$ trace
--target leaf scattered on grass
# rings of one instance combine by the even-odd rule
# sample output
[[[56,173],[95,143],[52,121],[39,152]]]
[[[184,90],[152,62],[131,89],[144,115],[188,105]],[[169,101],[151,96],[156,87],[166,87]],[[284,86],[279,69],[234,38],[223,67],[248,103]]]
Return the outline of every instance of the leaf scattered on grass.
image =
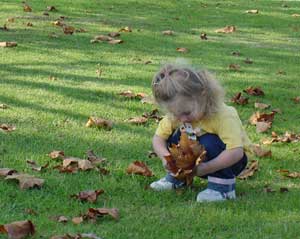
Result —
[[[272,123],[274,119],[275,112],[267,113],[265,113],[255,112],[250,118],[249,120],[250,124],[255,125],[258,123],[256,122],[270,122]]]
[[[256,131],[257,133],[261,133],[265,132],[269,129],[271,128],[272,124],[272,122],[257,122],[256,125]]]
[[[75,28],[71,26],[64,25],[63,28],[63,30],[64,34],[68,35],[72,35],[75,31]]]
[[[225,34],[229,33],[232,33],[236,31],[236,27],[233,25],[229,26],[226,26],[226,27],[215,30],[216,33],[227,33]]]
[[[24,221],[16,221],[9,224],[0,225],[0,233],[2,233],[7,234],[9,238],[16,239],[21,239],[26,237],[35,233],[35,227],[31,221],[30,220],[26,220]]]
[[[242,54],[238,51],[233,51],[231,54],[234,56],[240,56]]]
[[[9,175],[11,175],[17,173],[17,170],[13,169],[5,168],[0,168],[0,176],[5,177]]]
[[[263,110],[268,108],[271,106],[269,104],[259,103],[260,102],[255,102],[254,105],[255,108],[262,109]]]
[[[26,163],[30,166],[32,170],[40,172],[49,166],[49,163],[44,164],[46,165],[39,166],[35,161],[31,160],[26,160]]]
[[[248,100],[249,98],[242,96],[242,94],[243,93],[239,92],[230,100],[233,102],[237,104],[242,105],[248,104]]]
[[[107,130],[111,130],[113,126],[113,122],[109,120],[104,119],[95,117],[89,117],[87,124],[86,122],[86,127],[92,127],[103,128]]]
[[[89,208],[87,213],[86,213],[85,217],[90,220],[96,220],[98,216],[99,217],[102,217],[108,215],[109,215],[114,219],[117,221],[119,220],[119,210],[116,208]]]
[[[44,179],[37,178],[34,176],[26,174],[16,173],[15,174],[9,175],[5,177],[5,180],[15,180],[19,181],[19,185],[20,189],[25,190],[23,189],[28,189],[36,187],[41,188],[44,183]]]
[[[174,31],[170,30],[169,30],[162,31],[162,34],[165,35],[171,35],[169,36],[174,35]]]
[[[262,157],[271,157],[272,155],[272,154],[271,150],[267,150],[263,149],[260,145],[256,144],[254,145],[252,145],[252,149],[256,156],[261,158]]]
[[[16,47],[17,45],[17,43],[15,42],[0,42],[0,47]]]
[[[251,161],[248,165],[238,176],[239,179],[248,179],[248,178],[253,176],[254,174],[258,169],[258,161],[256,160],[251,160]]]
[[[1,124],[0,127],[0,129],[6,132],[11,132],[15,130],[16,128],[17,127],[6,124]]]
[[[243,91],[248,94],[254,96],[264,96],[265,94],[263,90],[259,87],[249,87],[244,90]]]
[[[207,35],[206,33],[202,32],[200,35],[200,39],[203,40],[208,40]]]
[[[252,64],[253,62],[254,61],[249,58],[246,58],[244,61],[244,63],[248,64]]]
[[[83,222],[84,218],[83,220],[83,217],[74,217],[73,219],[72,217],[72,222],[75,224],[79,224]]]
[[[188,52],[188,49],[187,48],[179,47],[180,48],[176,48],[176,50],[177,52],[186,53]]]
[[[27,4],[24,4],[23,7],[24,12],[32,12],[32,8]]]
[[[54,6],[47,6],[46,10],[49,11],[58,11],[56,7]]]
[[[57,159],[61,160],[63,159],[65,155],[63,151],[59,151],[55,150],[57,151],[53,151],[48,154],[48,156],[52,159]]]
[[[127,91],[123,91],[119,93],[119,95],[124,96],[126,98],[130,99],[134,99],[134,98],[142,100],[143,99],[146,97],[148,97],[145,93],[139,92],[141,93],[135,93],[130,90],[125,90]]]
[[[4,104],[0,104],[0,109],[8,109],[8,105]]]
[[[229,70],[234,71],[240,71],[240,65],[236,64],[231,64],[228,66]]]
[[[135,161],[129,165],[126,171],[129,174],[137,174],[142,175],[148,177],[154,176],[153,175],[152,171],[148,168],[146,164],[140,161]]]
[[[247,10],[246,13],[253,14],[258,14],[259,12],[259,10],[255,9],[250,9],[252,10]]]
[[[120,29],[119,28],[119,32],[132,32],[132,31],[131,27],[127,26],[125,27],[124,27]]]
[[[291,172],[288,170],[285,169],[281,169],[276,171],[279,172],[281,175],[286,177],[295,179],[296,178],[300,178],[300,172]]]
[[[78,199],[82,201],[87,201],[93,203],[95,203],[96,202],[99,195],[104,193],[104,190],[100,189],[101,190],[89,190],[80,192],[77,194],[71,195],[71,197]]]
[[[293,102],[296,104],[300,103],[300,96],[299,96],[292,98]]]
[[[132,117],[126,120],[125,121],[129,123],[139,125],[146,124],[148,120],[149,119],[143,116],[141,117]]]

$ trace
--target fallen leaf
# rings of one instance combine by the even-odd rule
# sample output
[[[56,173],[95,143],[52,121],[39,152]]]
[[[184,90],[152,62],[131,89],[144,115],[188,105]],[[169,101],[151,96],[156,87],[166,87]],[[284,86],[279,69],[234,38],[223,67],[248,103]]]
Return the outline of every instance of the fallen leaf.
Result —
[[[147,65],[152,63],[152,61],[150,60],[146,61],[145,60],[144,64]]]
[[[16,47],[17,45],[17,43],[15,42],[0,42],[0,47]]]
[[[264,188],[264,192],[268,193],[272,193],[277,191],[273,189],[269,186],[265,186]]]
[[[80,29],[76,29],[75,32],[82,33],[84,33],[88,31],[82,28],[78,28]]]
[[[282,193],[289,192],[288,188],[284,187],[281,187],[280,189],[280,193]]]
[[[207,35],[207,34],[203,32],[203,33],[200,34],[200,39],[204,40],[208,40]]]
[[[0,127],[0,129],[6,132],[11,132],[15,130],[16,128],[17,127],[6,124],[1,124]]]
[[[120,29],[119,32],[132,32],[132,29],[128,26],[125,27]]]
[[[243,91],[250,95],[257,96],[261,96],[265,95],[263,90],[259,87],[249,87],[244,90]]]
[[[32,215],[38,215],[38,213],[34,210],[30,208],[26,208],[25,210],[24,208],[24,212],[27,214]]]
[[[89,208],[87,213],[86,215],[88,219],[96,219],[98,217],[102,217],[106,215],[110,215],[111,217],[117,221],[119,220],[119,210],[116,208]]]
[[[61,159],[59,160],[64,159],[65,155],[63,151],[53,151],[49,153],[48,156],[52,159]]]
[[[11,175],[17,173],[17,170],[13,169],[5,168],[0,168],[0,176],[5,177],[9,175]]]
[[[106,159],[99,157],[96,155],[95,154],[93,151],[94,150],[88,150],[87,153],[87,160],[88,160],[94,165],[100,164],[106,161]]]
[[[8,105],[4,104],[0,104],[0,109],[8,109]]]
[[[32,10],[32,9],[29,5],[25,4],[24,3],[23,8],[24,12],[31,12]]]
[[[231,100],[232,102],[242,105],[248,104],[248,99],[250,98],[244,97],[243,97],[241,92],[237,93]]]
[[[33,24],[30,22],[29,22],[25,25],[29,27],[33,27]]]
[[[7,31],[9,30],[6,24],[4,24],[3,27],[0,27],[0,30]]]
[[[253,176],[253,175],[258,169],[258,161],[256,160],[251,160],[250,164],[248,164],[248,165],[238,176],[239,179],[247,179],[252,176]]]
[[[170,30],[166,30],[161,32],[163,33],[161,34],[166,35],[174,35],[174,31]]]
[[[256,131],[257,133],[261,133],[265,132],[269,129],[271,128],[272,124],[272,122],[257,122],[256,125]]]
[[[47,6],[46,10],[49,11],[57,11],[56,7],[54,6]]]
[[[275,112],[272,112],[268,114],[269,113],[265,113],[255,112],[250,118],[249,120],[250,124],[255,125],[258,123],[256,122],[273,122],[275,114]]]
[[[136,124],[138,125],[142,124],[146,124],[148,120],[148,118],[141,116],[143,117],[132,117],[126,120],[126,122],[128,122],[132,124]]]
[[[94,40],[105,41],[111,41],[115,39],[109,36],[103,35],[97,35],[99,36],[95,36],[94,39]]]
[[[148,113],[144,113],[142,116],[149,119],[154,119],[158,122],[163,118],[160,114],[159,116],[159,112],[158,109],[156,109],[152,110],[152,111]]]
[[[250,9],[252,10],[247,10],[246,13],[253,14],[258,14],[259,12],[259,10],[255,9]]]
[[[300,17],[300,14],[292,14],[292,17]]]
[[[43,12],[44,17],[45,16],[49,16],[49,13],[47,12]]]
[[[257,156],[261,158],[262,157],[271,157],[272,155],[272,154],[271,150],[267,150],[263,149],[260,145],[256,144],[257,145],[252,145],[251,150],[252,148],[252,150],[255,154]]]
[[[11,17],[7,19],[7,22],[12,23],[16,22],[15,21],[15,18]]]
[[[146,164],[140,161],[135,161],[129,165],[126,171],[129,174],[137,174],[149,177],[153,176],[153,174],[150,169],[146,166]]]
[[[120,44],[124,42],[123,40],[119,39],[114,39],[109,41],[108,42],[108,43],[113,45],[118,44]]]
[[[183,48],[179,47],[181,48],[176,48],[176,50],[177,52],[186,53],[188,52],[188,49],[187,48]]]
[[[36,171],[41,172],[41,171],[49,166],[49,163],[45,163],[47,164],[41,166],[37,165],[38,164],[34,161],[30,160],[26,160],[27,164],[31,167],[31,169]]]
[[[238,51],[233,51],[231,54],[234,56],[240,56],[242,54]]]
[[[229,26],[227,26],[223,28],[215,30],[216,33],[232,33],[236,31],[236,27],[233,25]]]
[[[300,101],[300,96],[298,96],[291,99],[295,102],[294,103],[298,104]]]
[[[259,103],[260,102],[255,102],[254,105],[255,108],[262,109],[262,110],[265,109],[269,108],[271,106],[269,104]]]
[[[253,62],[254,61],[249,58],[246,58],[244,61],[244,63],[248,64],[252,64]]]
[[[71,26],[64,25],[63,28],[64,35],[65,34],[71,35],[75,32],[75,28]]]
[[[281,173],[283,176],[291,178],[300,178],[300,172],[290,172],[289,170],[283,169],[279,169],[281,170],[277,170],[277,172]]]
[[[74,217],[73,219],[72,217],[72,222],[75,224],[79,224],[83,222],[84,218],[83,220],[83,217]]]
[[[26,220],[24,221],[16,221],[9,224],[0,225],[0,233],[2,233],[7,234],[9,238],[16,239],[21,239],[26,237],[35,233],[35,227],[31,221],[30,220]]]
[[[79,192],[78,194],[71,195],[71,197],[78,199],[82,201],[87,201],[93,203],[95,203],[96,202],[99,195],[104,193],[104,190],[100,189],[101,190],[91,190]]]
[[[113,122],[109,120],[104,119],[95,117],[89,117],[87,124],[86,122],[86,127],[92,127],[103,128],[107,130],[111,130],[113,126]]]
[[[68,222],[68,218],[64,216],[59,216],[57,219],[58,222],[63,223],[67,223]]]
[[[16,174],[9,175],[5,177],[5,180],[15,180],[19,181],[19,185],[20,189],[27,189],[35,187],[39,187],[38,188],[42,187],[43,183],[44,183],[44,179],[37,178],[31,175],[26,174],[22,174],[14,173]]]
[[[56,26],[63,27],[65,25],[62,21],[58,20],[57,20],[52,23],[52,24]]]
[[[240,65],[236,64],[230,64],[228,68],[230,69],[228,70],[236,71],[240,71]]]
[[[81,159],[73,157],[65,157],[63,161],[63,168],[68,168],[68,167],[73,165],[73,167],[80,169],[84,171],[86,171],[94,168],[94,167],[90,161],[88,160]]]
[[[277,73],[279,75],[286,75],[286,72],[282,70],[278,70]]]

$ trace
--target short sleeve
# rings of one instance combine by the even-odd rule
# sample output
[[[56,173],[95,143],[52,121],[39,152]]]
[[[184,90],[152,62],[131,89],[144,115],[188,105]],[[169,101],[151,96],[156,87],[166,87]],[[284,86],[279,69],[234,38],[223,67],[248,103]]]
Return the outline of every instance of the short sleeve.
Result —
[[[155,133],[157,135],[162,138],[166,140],[169,138],[173,131],[172,125],[172,121],[166,116],[160,121]]]
[[[231,149],[239,147],[245,147],[244,143],[245,133],[240,119],[235,109],[231,107],[231,111],[225,112],[218,117],[217,132],[217,133],[220,138],[226,145],[226,149]]]

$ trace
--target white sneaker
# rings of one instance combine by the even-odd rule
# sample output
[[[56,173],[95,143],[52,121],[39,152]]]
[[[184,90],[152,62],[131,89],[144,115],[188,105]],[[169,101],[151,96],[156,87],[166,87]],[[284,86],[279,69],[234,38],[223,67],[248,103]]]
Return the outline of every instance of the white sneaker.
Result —
[[[182,185],[177,185],[166,180],[166,178],[164,177],[157,181],[153,182],[150,184],[150,188],[154,189],[152,190],[161,191],[171,190],[185,186],[183,182]]]
[[[207,188],[206,190],[200,192],[197,196],[197,202],[211,202],[224,201],[228,199],[235,199],[236,197],[235,190],[226,193],[222,193],[218,191]]]

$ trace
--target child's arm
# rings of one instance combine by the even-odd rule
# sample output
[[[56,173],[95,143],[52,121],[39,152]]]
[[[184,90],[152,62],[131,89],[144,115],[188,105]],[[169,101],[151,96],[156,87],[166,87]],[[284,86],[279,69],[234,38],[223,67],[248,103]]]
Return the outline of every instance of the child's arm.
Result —
[[[164,157],[170,155],[170,153],[167,148],[167,144],[166,140],[157,135],[154,135],[152,142],[153,146],[153,148],[155,152],[162,161],[163,164],[165,168],[167,163]]]
[[[195,171],[195,175],[197,176],[201,176],[206,175],[231,166],[241,160],[244,154],[244,151],[242,147],[238,147],[240,148],[228,149],[230,150],[225,150],[215,158],[207,162],[200,163],[197,167]]]

